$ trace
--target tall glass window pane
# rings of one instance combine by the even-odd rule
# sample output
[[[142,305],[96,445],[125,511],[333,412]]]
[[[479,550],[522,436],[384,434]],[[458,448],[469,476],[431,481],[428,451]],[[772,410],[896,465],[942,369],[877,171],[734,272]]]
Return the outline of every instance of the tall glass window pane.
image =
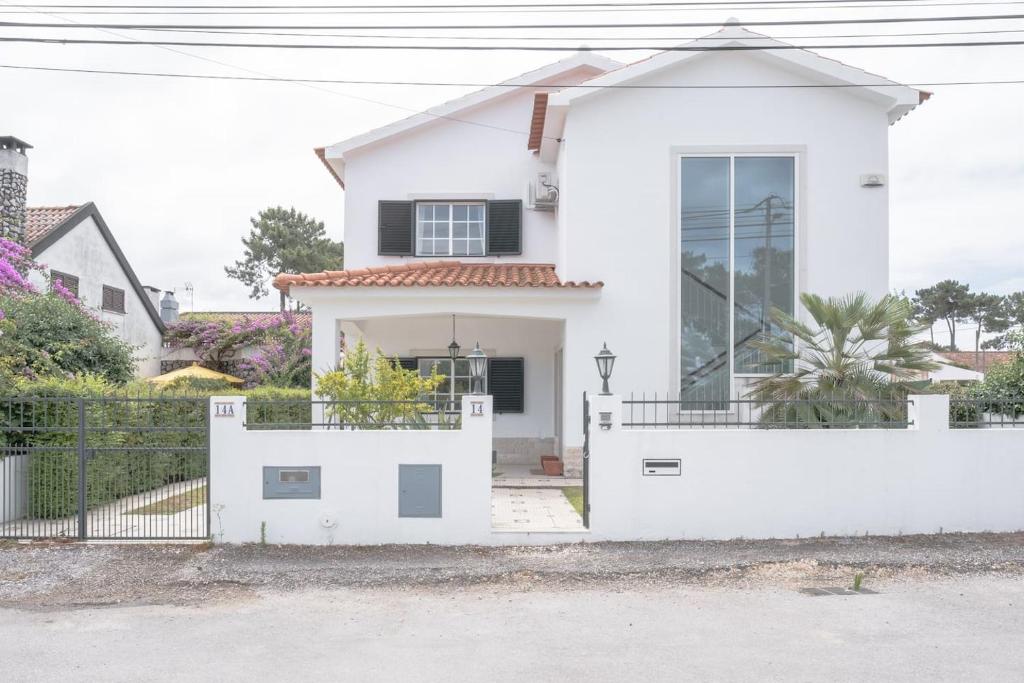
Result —
[[[729,239],[730,216],[729,193],[729,159],[725,157],[709,158],[686,157],[681,160],[681,304],[680,400],[702,402],[692,408],[715,408],[716,404],[729,398],[730,278]]]
[[[757,350],[751,347],[751,342],[770,336],[784,334],[772,323],[770,315],[773,306],[792,315],[794,300],[794,223],[795,178],[794,159],[790,157],[736,157],[734,161],[734,297],[734,359],[736,373],[763,373],[786,372],[789,368],[766,363]]]

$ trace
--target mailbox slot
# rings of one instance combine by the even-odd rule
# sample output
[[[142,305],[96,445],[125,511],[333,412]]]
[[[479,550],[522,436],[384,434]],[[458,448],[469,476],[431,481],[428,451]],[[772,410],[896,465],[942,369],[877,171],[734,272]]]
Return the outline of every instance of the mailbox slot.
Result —
[[[681,459],[643,459],[643,476],[681,476]]]
[[[263,499],[321,499],[321,468],[317,466],[264,466],[263,471]]]

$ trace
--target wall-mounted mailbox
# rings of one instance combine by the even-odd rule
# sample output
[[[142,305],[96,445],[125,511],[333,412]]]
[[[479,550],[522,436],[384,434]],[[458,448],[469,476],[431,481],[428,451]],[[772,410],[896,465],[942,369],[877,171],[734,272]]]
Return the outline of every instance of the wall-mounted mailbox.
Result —
[[[299,466],[295,467],[273,466],[264,466],[263,471],[263,499],[321,499],[321,468],[317,466]]]
[[[681,476],[681,459],[643,459],[643,476]]]

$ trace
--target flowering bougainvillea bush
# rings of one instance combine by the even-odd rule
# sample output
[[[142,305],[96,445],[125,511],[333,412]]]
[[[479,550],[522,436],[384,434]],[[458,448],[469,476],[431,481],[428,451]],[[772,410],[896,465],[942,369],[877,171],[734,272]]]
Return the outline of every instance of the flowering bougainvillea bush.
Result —
[[[202,362],[215,368],[228,370],[228,362],[232,371],[246,381],[246,386],[309,387],[311,379],[311,328],[308,318],[301,319],[289,311],[272,316],[229,318],[221,316],[194,316],[171,325],[168,330],[167,339],[172,348],[187,348],[192,350]]]
[[[134,376],[133,348],[113,334],[109,326],[99,319],[59,282],[55,282],[44,292],[31,285],[29,274],[34,271],[42,273],[43,267],[33,262],[29,249],[0,237],[0,391],[10,390],[18,379],[33,379],[43,377],[68,377],[84,374],[93,374],[115,384],[127,383]]]

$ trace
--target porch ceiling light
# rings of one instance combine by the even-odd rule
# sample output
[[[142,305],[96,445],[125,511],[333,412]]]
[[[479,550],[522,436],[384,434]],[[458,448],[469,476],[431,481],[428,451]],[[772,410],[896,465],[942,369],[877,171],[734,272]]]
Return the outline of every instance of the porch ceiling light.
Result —
[[[454,364],[459,356],[461,348],[455,338],[455,315],[452,315],[452,340],[448,347],[449,356],[453,365],[453,373],[454,371]]]
[[[474,349],[467,355],[470,367],[473,394],[482,394],[482,382],[486,368],[487,356],[481,349],[477,341]]]
[[[605,342],[602,349],[595,357],[599,374],[603,382],[601,395],[610,395],[609,383],[609,379],[612,373],[614,363],[617,357],[608,348]]]

